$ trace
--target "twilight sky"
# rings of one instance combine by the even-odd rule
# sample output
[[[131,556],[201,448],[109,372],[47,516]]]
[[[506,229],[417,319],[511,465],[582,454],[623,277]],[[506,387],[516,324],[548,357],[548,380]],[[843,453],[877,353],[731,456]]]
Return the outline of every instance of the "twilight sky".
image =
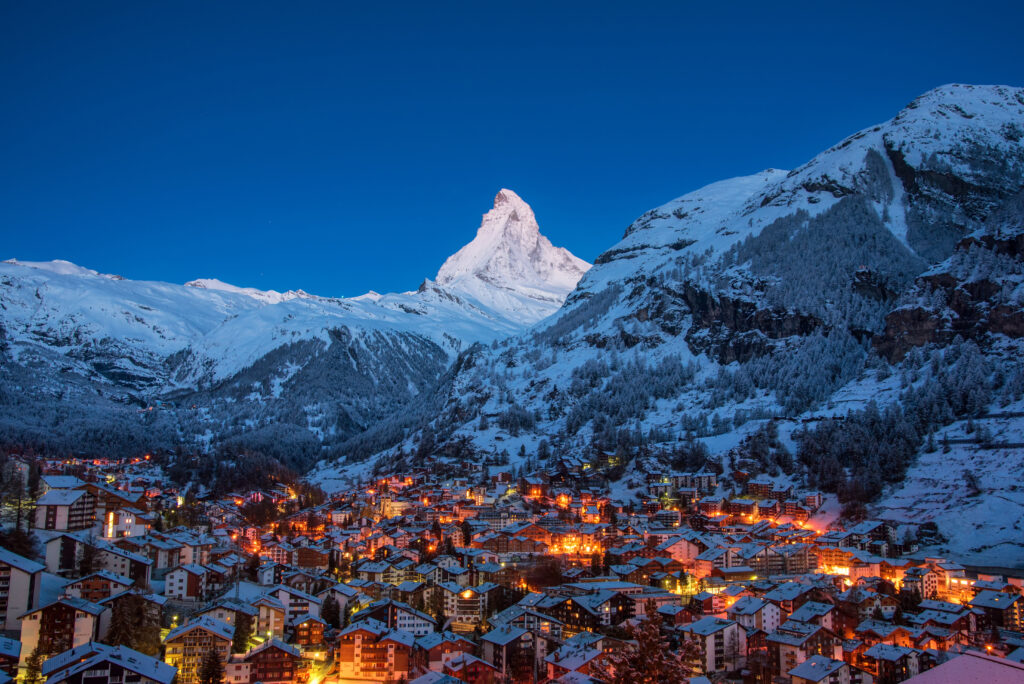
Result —
[[[794,168],[852,132],[887,119],[918,94],[949,81],[1024,86],[1023,6],[1020,2],[773,3],[618,2],[411,3],[283,2],[77,2],[13,0],[0,5],[0,259],[46,260],[59,258],[131,278],[179,282],[212,276],[237,285],[338,295],[413,289],[473,235],[499,187],[510,187],[533,206],[543,233],[588,261],[613,244],[636,215],[710,182],[767,168]]]

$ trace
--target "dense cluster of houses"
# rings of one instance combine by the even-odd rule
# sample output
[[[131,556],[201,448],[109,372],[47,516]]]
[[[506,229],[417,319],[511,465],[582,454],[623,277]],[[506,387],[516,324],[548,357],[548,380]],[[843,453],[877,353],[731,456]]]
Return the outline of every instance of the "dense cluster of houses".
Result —
[[[584,463],[516,479],[508,474],[438,481],[425,471],[382,477],[303,510],[295,510],[296,494],[286,486],[199,500],[198,525],[166,529],[160,510],[177,510],[183,500],[144,458],[131,463],[91,461],[85,475],[44,473],[32,523],[43,553],[33,560],[0,548],[0,613],[7,638],[0,639],[0,673],[26,675],[33,654],[41,660],[41,677],[50,684],[122,684],[126,682],[200,684],[206,657],[221,662],[224,684],[320,683],[326,680],[503,682],[600,682],[615,654],[630,653],[633,626],[656,619],[670,649],[688,642],[695,672],[717,680],[896,684],[973,651],[1011,663],[1024,661],[1021,580],[973,573],[946,558],[896,556],[896,529],[882,520],[822,529],[812,519],[823,498],[761,477],[749,480],[744,495],[721,496],[716,473],[705,470],[650,478],[647,499],[627,505],[588,485]],[[148,655],[107,638],[127,601],[159,631],[158,650]],[[282,512],[271,524],[251,525],[243,515],[247,505],[265,500]]]

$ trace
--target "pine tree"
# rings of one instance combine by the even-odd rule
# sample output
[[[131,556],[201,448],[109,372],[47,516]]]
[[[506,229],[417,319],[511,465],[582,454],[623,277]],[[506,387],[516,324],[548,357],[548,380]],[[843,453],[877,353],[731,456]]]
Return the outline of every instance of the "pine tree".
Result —
[[[44,681],[41,672],[41,666],[43,658],[37,645],[31,653],[25,663],[24,677],[22,681],[26,684],[40,684]]]
[[[216,649],[211,649],[204,654],[199,671],[199,684],[223,684],[224,669],[219,654]]]
[[[232,653],[245,653],[248,649],[253,630],[253,620],[252,616],[236,612],[236,620],[235,629],[232,642]]]
[[[435,587],[431,592],[430,598],[428,602],[429,613],[437,622],[439,631],[443,626],[447,619],[444,609],[444,602],[441,594],[441,590]]]
[[[132,616],[127,612],[129,598],[125,597],[114,602],[110,621],[107,632],[103,642],[113,647],[123,645],[133,648],[133,631]]]
[[[113,603],[111,620],[103,642],[112,646],[124,645],[149,656],[158,656],[161,646],[159,616],[147,607],[145,599],[137,594],[129,593],[117,597]]]
[[[91,537],[84,545],[78,568],[79,576],[85,576],[94,572],[96,563],[97,549],[92,543]]]
[[[597,668],[597,677],[611,684],[661,684],[665,682],[685,682],[694,674],[700,657],[698,644],[689,640],[683,640],[677,653],[672,651],[661,634],[662,620],[653,601],[649,600],[645,605],[648,618],[637,625],[626,628],[631,640],[635,640],[637,645],[609,655]]]
[[[321,618],[333,628],[339,628],[341,619],[340,612],[340,606],[336,598],[332,595],[328,595],[324,601],[321,608]]]
[[[243,570],[243,574],[246,579],[251,582],[257,582],[257,574],[260,563],[258,554],[252,554],[246,562]]]

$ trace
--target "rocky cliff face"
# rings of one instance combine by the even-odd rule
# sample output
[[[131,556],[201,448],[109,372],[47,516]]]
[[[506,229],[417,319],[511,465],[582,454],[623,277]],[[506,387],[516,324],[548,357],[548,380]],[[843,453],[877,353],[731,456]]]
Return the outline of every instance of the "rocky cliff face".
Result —
[[[1021,285],[1024,268],[1024,194],[1019,193],[1007,201],[990,216],[986,226],[960,241],[953,255],[920,276],[905,297],[907,302],[886,315],[884,332],[875,340],[875,347],[891,361],[900,361],[910,349],[930,344],[948,344],[958,337],[989,344],[998,336],[1014,339],[1024,338],[1024,292]]]

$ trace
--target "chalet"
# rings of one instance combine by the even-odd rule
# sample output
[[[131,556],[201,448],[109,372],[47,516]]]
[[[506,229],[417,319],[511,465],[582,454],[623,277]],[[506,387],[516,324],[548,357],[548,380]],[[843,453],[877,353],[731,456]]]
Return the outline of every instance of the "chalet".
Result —
[[[205,597],[207,592],[207,571],[203,566],[193,564],[176,567],[167,573],[164,595],[169,598],[196,601]]]
[[[1001,628],[1020,631],[1022,606],[1024,599],[1022,595],[986,590],[977,594],[969,603],[971,607],[983,611],[985,627]]]
[[[555,601],[549,606],[544,608],[544,612],[561,622],[563,635],[570,637],[581,632],[598,630],[611,625],[617,625],[632,617],[633,602],[627,595],[613,591],[603,590]]]
[[[168,570],[182,564],[182,555],[183,545],[176,541],[158,536],[149,535],[144,537],[129,537],[117,539],[113,544],[114,547],[144,556],[151,560],[153,570],[157,572]]]
[[[86,530],[91,528],[95,522],[96,498],[86,490],[51,489],[37,499],[34,522],[35,528],[43,530],[66,531]]]
[[[29,610],[37,607],[39,602],[41,575],[46,566],[16,554],[4,548],[0,548],[0,616],[3,620],[2,630],[12,632],[19,630],[19,617]]]
[[[46,681],[50,684],[121,684],[125,682],[132,682],[138,684],[171,684],[177,673],[174,667],[156,658],[142,654],[125,646],[100,648],[89,657],[82,657],[51,675]]]
[[[256,633],[262,636],[284,638],[287,615],[285,604],[274,595],[263,595],[250,604],[257,610],[257,628]]]
[[[21,622],[21,655],[24,660],[38,647],[41,654],[53,655],[97,639],[105,634],[111,612],[105,607],[80,598],[64,596],[51,603],[23,614],[20,618]]]
[[[339,678],[389,680],[408,679],[415,665],[416,639],[410,633],[395,629],[390,629],[381,622],[371,619],[367,619],[351,625],[341,631],[335,655]]]
[[[743,664],[747,652],[746,631],[737,622],[709,616],[684,626],[679,630],[687,640],[695,642],[700,646],[702,664],[705,672],[710,673],[736,669]]]
[[[257,608],[240,600],[238,601],[228,598],[223,598],[198,614],[201,616],[207,616],[224,622],[235,627],[239,624],[239,620],[251,620],[255,621],[258,618],[259,612]],[[256,623],[253,622],[254,629]]]
[[[442,582],[432,590],[441,592],[445,615],[456,623],[471,624],[477,624],[482,622],[488,614],[489,605],[496,599],[497,593],[501,591],[501,587],[492,583],[486,583],[473,587],[464,587],[452,582]]]
[[[883,643],[878,643],[866,650],[860,662],[865,669],[873,675],[877,684],[897,684],[917,675],[930,664],[924,653],[915,649]]]
[[[739,599],[725,611],[730,619],[734,620],[747,630],[760,630],[766,633],[771,633],[781,624],[782,618],[781,611],[777,605],[763,599],[750,596]]]
[[[140,612],[145,614],[150,622],[155,624],[160,622],[163,610],[167,600],[165,596],[154,594],[145,594],[129,591],[116,594],[97,602],[110,609],[111,613],[121,604],[125,604],[133,612]]]
[[[454,653],[442,666],[442,674],[453,677],[460,681],[471,682],[475,684],[493,684],[497,677],[497,670],[489,663],[468,653]]]
[[[224,622],[204,616],[171,630],[164,639],[165,654],[164,661],[177,669],[177,684],[198,684],[200,665],[205,654],[210,651],[216,652],[222,663],[228,663],[234,631],[234,627]]]
[[[856,638],[864,643],[869,647],[881,643],[897,646],[910,647],[913,643],[913,636],[916,630],[889,622],[869,619],[863,622],[853,630]]]
[[[244,654],[231,655],[224,669],[224,682],[231,684],[300,684],[308,681],[308,669],[299,649],[276,639],[270,639],[255,647]]]
[[[284,585],[278,585],[269,592],[276,597],[286,609],[286,620],[292,620],[296,617],[307,614],[319,617],[323,601],[317,597]]]
[[[303,615],[295,618],[291,621],[290,626],[292,633],[292,643],[302,646],[317,646],[324,643],[324,636],[325,632],[328,628],[328,624],[321,618],[310,615]]]
[[[716,496],[702,498],[698,504],[698,509],[701,514],[708,516],[716,516],[725,512],[726,502],[722,497]]]
[[[782,676],[815,654],[838,659],[842,656],[842,641],[833,632],[813,623],[786,621],[766,637],[772,672],[777,676]]]
[[[835,610],[832,604],[814,601],[807,601],[799,608],[789,615],[789,619],[794,621],[803,622],[819,625],[834,632],[833,617]]]
[[[329,551],[312,547],[297,547],[292,554],[292,563],[296,566],[302,568],[315,568],[323,570],[327,569],[329,565]]]
[[[322,591],[317,593],[317,597],[323,601],[329,596],[332,596],[338,603],[341,610],[345,611],[351,603],[360,592],[355,588],[346,584],[338,583]]]
[[[776,604],[781,609],[784,618],[788,617],[791,613],[809,599],[807,595],[811,588],[810,586],[794,582],[788,582],[778,586],[765,594],[764,599]]]
[[[926,566],[908,568],[904,574],[902,584],[902,591],[913,593],[923,599],[927,599],[936,598],[939,584],[939,575],[930,568]]]
[[[892,596],[871,591],[861,587],[853,587],[837,595],[837,620],[836,628],[842,630],[851,630],[865,620],[870,619],[877,609],[886,620],[891,619],[900,605],[898,600]]]
[[[919,613],[907,617],[913,625],[922,627],[933,626],[938,627],[962,634],[965,637],[977,630],[977,615],[966,607],[958,603],[925,599],[918,606]]]
[[[423,612],[413,609],[410,605],[391,599],[385,599],[371,603],[351,618],[353,623],[368,619],[376,620],[389,628],[396,628],[410,633],[418,637],[434,632],[437,626],[436,620]]]
[[[443,632],[433,632],[421,637],[416,641],[417,647],[417,655],[420,665],[434,672],[440,672],[443,667],[443,663],[450,658],[451,654],[459,652],[473,654],[476,650],[476,644],[465,638],[448,631]]]
[[[680,562],[694,559],[704,550],[700,544],[688,537],[683,535],[676,535],[659,543],[656,547],[657,552]]]
[[[599,667],[605,657],[604,651],[600,646],[600,636],[584,632],[569,640],[559,648],[545,657],[544,661],[547,666],[547,675],[549,680],[556,680],[572,673],[578,673],[587,677],[586,679],[580,678],[576,681],[588,681],[590,675],[597,675]]]
[[[71,596],[81,598],[96,603],[115,595],[129,590],[135,583],[133,579],[117,575],[105,570],[101,570],[67,583],[64,588],[65,593]]]
[[[560,620],[522,605],[515,605],[490,617],[487,622],[493,627],[506,626],[524,628],[535,634],[561,640],[563,624]]]
[[[274,561],[269,561],[260,565],[257,571],[257,579],[258,583],[264,586],[271,586],[281,584],[283,580],[283,575],[288,566]]]
[[[847,684],[850,680],[850,666],[842,660],[836,660],[824,656],[813,655],[788,672],[792,684]]]
[[[529,681],[533,672],[534,656],[534,638],[531,632],[523,628],[504,626],[485,633],[481,638],[482,658],[493,666],[502,677],[514,681]]]
[[[107,510],[102,520],[103,528],[103,536],[107,539],[114,539],[122,537],[141,536],[149,534],[152,528],[151,515],[136,508],[128,507]]]

